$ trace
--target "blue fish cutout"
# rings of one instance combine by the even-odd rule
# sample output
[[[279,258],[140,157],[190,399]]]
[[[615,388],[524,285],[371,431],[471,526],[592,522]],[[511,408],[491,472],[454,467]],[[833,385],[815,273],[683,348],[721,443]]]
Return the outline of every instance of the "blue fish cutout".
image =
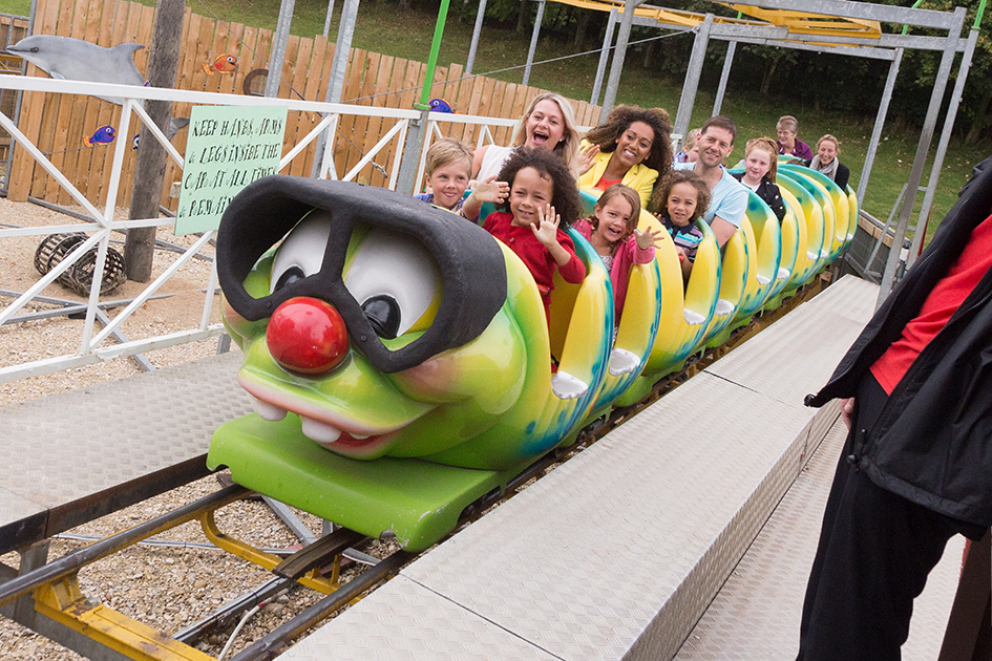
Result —
[[[89,137],[84,140],[88,146],[92,146],[96,144],[107,144],[113,142],[115,138],[115,129],[108,125],[106,125],[99,128]]]
[[[440,98],[435,98],[430,101],[428,105],[429,105],[433,112],[449,113],[454,114],[455,112],[445,100]]]

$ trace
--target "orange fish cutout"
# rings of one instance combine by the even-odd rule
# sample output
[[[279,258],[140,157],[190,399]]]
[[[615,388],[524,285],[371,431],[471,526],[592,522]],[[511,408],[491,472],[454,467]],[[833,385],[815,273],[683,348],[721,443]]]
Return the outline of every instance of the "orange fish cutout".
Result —
[[[227,54],[219,56],[211,65],[204,64],[202,65],[207,74],[213,76],[215,71],[222,74],[232,72],[237,66],[238,62],[238,58],[232,55]]]

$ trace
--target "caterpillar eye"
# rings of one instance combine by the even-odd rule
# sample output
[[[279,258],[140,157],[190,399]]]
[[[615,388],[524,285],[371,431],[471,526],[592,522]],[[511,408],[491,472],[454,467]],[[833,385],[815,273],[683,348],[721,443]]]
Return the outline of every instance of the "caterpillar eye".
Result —
[[[275,285],[273,292],[278,291],[291,284],[307,276],[299,266],[292,266],[282,273]]]
[[[292,283],[317,273],[320,268],[331,227],[330,218],[328,214],[311,213],[297,224],[286,236],[273,262],[270,278],[271,285],[270,295]]]
[[[360,306],[378,336],[384,339],[393,339],[397,337],[401,321],[401,312],[400,307],[396,300],[389,296],[382,295],[369,298]]]
[[[357,247],[343,277],[344,284],[355,300],[358,301],[378,336],[383,339],[394,339],[414,330],[425,330],[434,317],[437,302],[443,291],[443,284],[437,264],[421,243],[407,235],[377,227],[366,235]]]

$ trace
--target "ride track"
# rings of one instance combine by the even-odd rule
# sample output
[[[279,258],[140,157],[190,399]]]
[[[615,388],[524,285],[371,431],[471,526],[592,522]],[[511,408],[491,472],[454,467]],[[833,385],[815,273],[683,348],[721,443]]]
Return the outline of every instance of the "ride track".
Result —
[[[132,658],[207,659],[213,658],[81,595],[77,580],[78,571],[87,564],[188,521],[198,520],[210,542],[283,577],[329,595],[236,656],[237,661],[272,658],[294,637],[387,578],[422,551],[465,526],[548,470],[591,444],[746,339],[818,292],[824,267],[849,243],[857,217],[855,200],[803,168],[783,167],[780,181],[788,212],[780,230],[770,210],[753,194],[740,232],[729,242],[722,259],[699,260],[682,298],[681,274],[667,300],[678,297],[678,314],[665,322],[660,304],[653,307],[657,316],[650,339],[637,350],[641,368],[621,387],[603,388],[603,373],[590,381],[590,394],[572,416],[582,423],[565,430],[550,448],[528,459],[526,468],[508,474],[494,487],[490,485],[457,511],[454,525],[426,527],[421,538],[396,539],[405,547],[344,584],[339,580],[343,552],[369,536],[398,538],[395,530],[374,530],[350,523],[351,515],[329,518],[347,525],[283,560],[222,533],[214,522],[214,511],[252,493],[237,484],[0,584],[0,608],[32,593],[36,611]],[[660,279],[679,263],[672,250],[663,244],[657,260],[642,269]],[[235,482],[251,483],[239,476],[238,455],[228,449],[221,459],[211,456],[208,465],[231,464]],[[706,238],[700,254],[720,255],[712,235],[705,226]],[[638,306],[639,289],[634,275],[626,306]],[[591,247],[577,239],[577,249],[590,268]],[[229,424],[248,424],[259,427],[259,418],[252,415]],[[617,345],[633,333],[621,321]],[[657,222],[646,213],[641,219],[641,228]],[[702,315],[689,308],[700,303],[710,314]],[[796,255],[782,255],[782,246],[795,247]],[[740,274],[740,282],[726,282],[728,273]],[[572,311],[558,300],[559,315]],[[604,306],[612,328],[612,304]],[[561,295],[578,295],[562,285]],[[381,461],[346,462],[371,466]],[[333,453],[317,450],[320,455],[336,459]],[[229,608],[224,617],[232,617],[239,611]],[[284,493],[266,493],[283,501]],[[224,439],[223,425],[214,439]],[[303,442],[312,449],[317,445],[304,438]],[[329,566],[329,577],[320,569]],[[643,286],[641,292],[657,291]]]
[[[331,616],[398,573],[401,568],[430,550],[413,553],[397,550],[343,584],[338,580],[346,552],[367,537],[350,529],[340,528],[285,558],[254,548],[220,531],[213,520],[215,512],[233,502],[252,497],[254,492],[234,484],[185,506],[108,537],[0,585],[0,608],[35,591],[37,611],[82,632],[112,649],[134,651],[152,644],[160,656],[134,658],[194,659],[205,661],[214,658],[190,648],[198,639],[232,621],[293,581],[327,595],[235,656],[231,661],[253,661],[272,658],[315,624]],[[76,576],[84,567],[188,522],[199,521],[207,538],[222,549],[269,570],[282,581],[267,583],[201,621],[185,628],[181,639],[171,638],[85,598],[79,588]],[[615,408],[609,416],[583,428],[573,444],[548,452],[507,483],[505,491],[489,493],[464,509],[455,528],[444,538],[453,535],[600,439],[729,352],[819,293],[822,281],[818,276],[791,295],[779,308],[734,330],[727,342],[691,358],[682,369],[661,379],[644,399],[629,406]]]

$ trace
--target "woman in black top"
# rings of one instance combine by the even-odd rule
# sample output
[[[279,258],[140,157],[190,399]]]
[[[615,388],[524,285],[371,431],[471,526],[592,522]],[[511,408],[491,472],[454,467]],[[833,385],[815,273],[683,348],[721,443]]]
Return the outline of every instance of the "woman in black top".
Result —
[[[814,170],[818,171],[835,181],[842,190],[846,189],[850,175],[849,169],[839,162],[839,142],[836,137],[826,133],[817,143],[817,153],[812,160],[809,167]]]

